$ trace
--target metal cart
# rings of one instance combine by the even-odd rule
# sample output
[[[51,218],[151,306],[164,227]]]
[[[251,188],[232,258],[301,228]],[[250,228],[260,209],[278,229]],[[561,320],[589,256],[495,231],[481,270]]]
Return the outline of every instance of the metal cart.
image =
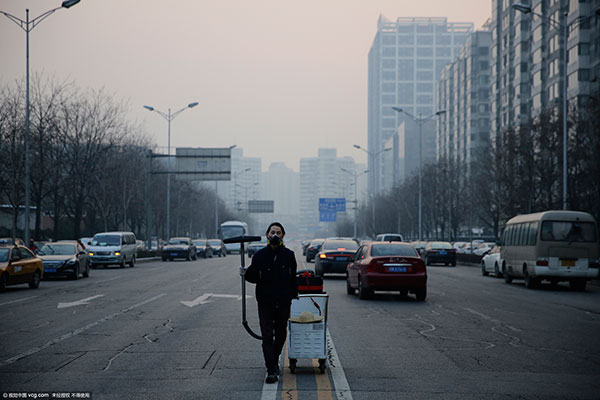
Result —
[[[288,321],[289,334],[288,345],[288,355],[290,372],[294,374],[296,370],[296,365],[299,358],[319,359],[319,369],[321,373],[325,373],[325,366],[327,358],[327,343],[326,339],[327,325],[327,316],[328,294],[301,294],[298,299],[292,300],[290,317],[296,317],[304,312],[308,311],[316,315],[323,316],[323,320],[318,322],[308,323]]]

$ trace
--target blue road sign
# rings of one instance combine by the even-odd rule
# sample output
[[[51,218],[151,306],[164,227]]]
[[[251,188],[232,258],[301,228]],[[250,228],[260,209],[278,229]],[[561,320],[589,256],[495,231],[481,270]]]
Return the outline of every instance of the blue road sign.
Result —
[[[346,212],[346,198],[319,198],[319,211],[321,212],[325,211],[332,212]]]
[[[336,215],[337,215],[335,211],[320,211],[319,214],[320,218],[320,222],[335,222],[336,220]]]

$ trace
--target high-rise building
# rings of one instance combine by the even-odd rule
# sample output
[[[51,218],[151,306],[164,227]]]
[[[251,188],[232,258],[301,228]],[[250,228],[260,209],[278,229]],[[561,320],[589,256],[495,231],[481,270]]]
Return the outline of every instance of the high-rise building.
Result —
[[[556,115],[561,115],[562,109],[563,87],[567,84],[567,99],[573,105],[585,100],[588,95],[600,87],[600,1],[562,0],[534,0],[522,2],[531,7],[532,13],[524,13],[511,7],[517,2],[510,0],[492,0],[492,43],[491,128],[493,141],[500,136],[504,130],[517,127],[522,123],[530,122],[543,111],[556,109]],[[564,66],[564,26],[568,27],[567,53],[568,51],[567,82],[565,82],[563,70]],[[543,18],[534,15],[539,13]],[[557,22],[552,23],[549,18]]]
[[[330,222],[320,222],[319,211],[319,198],[346,198],[346,213],[348,217],[352,215],[350,210],[352,206],[349,202],[354,196],[354,174],[364,172],[357,169],[354,160],[350,157],[337,157],[337,149],[319,148],[317,157],[300,159],[300,231],[306,234],[326,232],[329,228],[335,226]],[[337,217],[341,217],[340,212]]]
[[[446,112],[438,118],[436,134],[436,160],[444,159],[453,161],[461,165],[469,171],[471,161],[477,148],[488,145],[490,141],[490,62],[491,32],[487,29],[476,31],[470,35],[454,61],[443,69],[438,85],[437,108]]]
[[[261,188],[262,196],[260,200],[274,200],[274,212],[271,214],[258,214],[253,217],[260,220],[265,227],[271,222],[278,221],[284,225],[287,232],[294,233],[298,231],[300,199],[299,180],[299,173],[291,169],[281,162],[277,162],[271,164],[266,172],[262,172],[262,183]]]
[[[259,200],[261,193],[260,186],[262,167],[261,159],[256,157],[243,157],[243,148],[234,148],[231,152],[231,180],[219,185],[219,195],[226,199],[228,207],[238,213],[247,211],[248,200]]]
[[[369,53],[368,136],[369,164],[369,192],[376,194],[388,188],[383,186],[383,158],[384,145],[395,133],[401,123],[407,119],[405,142],[399,144],[410,157],[399,161],[403,175],[398,178],[402,179],[418,167],[418,160],[413,157],[418,151],[418,128],[402,114],[396,112],[391,107],[396,106],[416,116],[420,115],[426,117],[435,113],[436,82],[443,68],[454,59],[467,37],[473,30],[473,23],[451,23],[445,18],[399,18],[393,22],[380,15],[378,22],[378,28]],[[435,159],[435,122],[431,127],[423,126],[423,160]]]

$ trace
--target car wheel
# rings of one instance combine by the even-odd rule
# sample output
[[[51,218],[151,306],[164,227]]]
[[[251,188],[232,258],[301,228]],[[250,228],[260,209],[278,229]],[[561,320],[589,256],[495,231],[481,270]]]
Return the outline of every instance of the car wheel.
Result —
[[[512,278],[509,274],[508,272],[505,264],[503,264],[502,273],[505,283],[509,284],[512,282]]]
[[[346,274],[346,284],[347,294],[352,295],[356,294],[355,293],[355,289],[351,287],[348,274]]]
[[[456,267],[456,261],[454,261],[451,263],[452,267]]]
[[[35,289],[39,287],[41,278],[40,272],[38,271],[36,271],[32,279],[28,284],[31,289]]]
[[[126,261],[124,256],[123,258],[120,264],[119,263],[120,267],[121,268],[125,268],[126,264]]]
[[[162,261],[167,261],[167,258],[163,256],[162,257]]]
[[[88,263],[86,266],[86,268],[84,272],[83,273],[83,277],[85,277],[85,278],[89,277],[90,268],[90,264]]]
[[[371,293],[371,292],[369,289],[365,288],[361,278],[359,275],[358,280],[358,286],[359,298],[363,300],[366,299],[368,299]]]
[[[498,264],[496,263],[495,262],[494,269],[494,273],[497,278],[501,278],[502,277],[502,273],[499,270]]]
[[[74,270],[71,276],[71,279],[74,280],[78,280],[79,278],[80,273],[80,269],[79,264],[76,264],[74,268]]]
[[[193,258],[192,258],[194,261],[197,260],[197,253],[194,253],[193,256]]]
[[[585,290],[587,283],[586,279],[573,279],[569,281],[569,285],[572,290],[579,291],[585,291]]]
[[[0,278],[0,292],[4,292],[6,288],[7,284],[7,280],[8,278],[6,273],[4,273]]]
[[[486,270],[485,266],[485,262],[483,260],[481,263],[481,272],[483,276],[488,276],[489,274]]]
[[[535,277],[531,277],[529,273],[528,272],[526,267],[524,267],[523,272],[525,287],[529,289],[535,289],[538,285],[538,281]]]
[[[427,290],[425,286],[424,288],[420,288],[415,290],[416,300],[419,301],[423,301],[425,300],[427,295]]]
[[[186,257],[186,261],[190,261],[191,259],[191,254],[192,253],[188,252]]]
[[[131,259],[129,263],[129,267],[134,268],[132,267],[136,267],[135,266],[136,259],[134,254]]]

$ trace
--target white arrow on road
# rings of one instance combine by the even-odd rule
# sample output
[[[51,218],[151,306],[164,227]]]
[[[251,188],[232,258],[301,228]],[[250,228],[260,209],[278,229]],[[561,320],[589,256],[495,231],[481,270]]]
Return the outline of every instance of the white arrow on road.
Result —
[[[100,297],[103,297],[105,295],[97,295],[95,296],[89,297],[87,298],[72,302],[62,303],[58,303],[57,307],[58,309],[65,308],[82,305],[88,305],[90,301]]]
[[[202,304],[213,302],[207,299],[214,295],[210,293],[206,293],[192,301],[181,301],[181,303],[191,308],[192,307]]]
[[[221,294],[206,293],[192,301],[181,301],[181,303],[189,307],[193,307],[199,305],[209,303],[214,301],[207,299],[212,298],[230,298],[239,300],[243,299],[241,295]],[[253,296],[246,295],[247,300]]]

